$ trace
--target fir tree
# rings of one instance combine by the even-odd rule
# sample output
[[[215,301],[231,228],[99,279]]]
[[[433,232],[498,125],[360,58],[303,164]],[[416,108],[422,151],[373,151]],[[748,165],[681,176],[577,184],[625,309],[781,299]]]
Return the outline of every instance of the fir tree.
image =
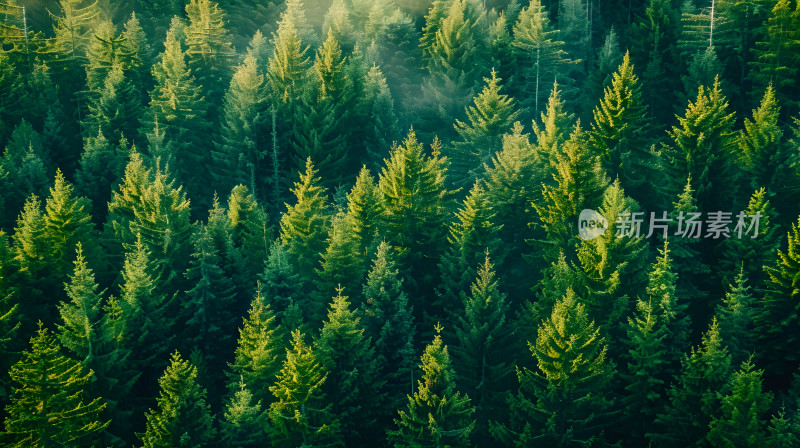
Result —
[[[100,219],[105,215],[111,196],[111,192],[115,183],[122,177],[126,162],[128,148],[121,141],[119,146],[111,143],[99,129],[97,135],[84,139],[84,147],[80,162],[80,167],[75,175],[75,186],[80,193],[91,201],[92,207],[95,212],[95,219]]]
[[[720,400],[717,394],[727,382],[731,374],[730,356],[720,337],[718,322],[714,319],[709,329],[703,336],[701,346],[692,348],[691,353],[684,356],[681,362],[681,372],[669,389],[668,394],[669,401],[663,414],[657,415],[656,424],[663,429],[648,436],[660,446],[692,446],[702,442],[705,438],[709,427],[720,405]]]
[[[372,169],[378,171],[378,166],[388,154],[387,150],[391,147],[393,142],[398,140],[399,136],[398,118],[395,109],[395,101],[384,73],[379,67],[373,65],[369,70],[365,79],[359,107],[365,111],[366,117],[365,124],[371,128],[371,133],[368,129],[364,137],[367,157],[369,161],[368,166]]]
[[[539,441],[554,446],[572,446],[578,444],[603,444],[602,426],[613,402],[599,393],[609,383],[613,374],[613,367],[606,359],[607,348],[598,328],[590,320],[585,309],[570,288],[564,297],[556,302],[549,318],[540,323],[536,344],[529,342],[530,349],[536,359],[538,367],[536,371],[517,367],[519,386],[517,393],[509,396],[510,420],[508,426],[494,425],[494,435],[501,440],[521,446],[530,446]]]
[[[295,265],[292,261],[286,245],[281,244],[280,241],[275,241],[272,245],[261,276],[262,288],[266,301],[274,310],[279,322],[288,332],[300,328],[303,324],[303,311],[308,308],[307,303],[307,298],[301,287],[300,278]]]
[[[156,407],[149,410],[146,415],[146,431],[138,435],[145,448],[158,447],[181,447],[185,446],[202,447],[212,445],[216,432],[213,426],[214,418],[206,401],[206,390],[197,383],[198,369],[188,361],[182,359],[178,351],[171,355],[170,364],[158,382],[161,389],[160,394],[156,401]]]
[[[106,405],[98,398],[86,397],[85,388],[92,381],[94,373],[90,370],[86,371],[81,363],[60,354],[60,347],[56,339],[40,324],[36,337],[31,338],[31,348],[22,353],[22,359],[11,367],[8,375],[18,385],[5,409],[7,415],[4,422],[5,429],[3,435],[9,447],[46,447],[60,445],[90,446],[108,425],[101,415]]]
[[[358,247],[357,252],[365,258],[377,243],[378,232],[381,222],[382,199],[374,178],[371,173],[366,167],[362,167],[351,190],[347,195],[347,206],[346,219],[351,227],[357,241]]]
[[[428,447],[439,446],[462,447],[470,446],[470,436],[475,426],[474,414],[475,408],[471,406],[470,396],[457,391],[453,371],[447,346],[443,345],[440,333],[441,327],[437,326],[433,342],[426,347],[419,366],[423,372],[422,378],[418,380],[416,389],[412,395],[408,395],[407,409],[399,411],[399,418],[394,420],[398,429],[389,432],[389,437],[396,447]]]
[[[490,78],[485,78],[486,85],[480,94],[475,97],[474,106],[470,106],[465,110],[469,124],[456,119],[454,127],[462,140],[453,143],[453,154],[451,158],[454,170],[460,174],[462,185],[472,185],[476,179],[481,178],[487,163],[502,146],[502,135],[508,132],[519,113],[515,111],[514,100],[506,95],[500,93],[501,88],[500,81],[493,68]]]
[[[270,305],[266,303],[259,289],[253,299],[248,315],[243,321],[243,325],[239,329],[239,336],[235,354],[234,362],[230,364],[228,389],[232,398],[229,404],[230,407],[244,398],[237,397],[243,389],[252,397],[252,402],[258,402],[265,410],[272,401],[272,396],[269,392],[269,387],[274,381],[276,375],[280,370],[283,361],[284,337],[284,329],[279,326],[275,315]]]
[[[339,287],[328,310],[328,316],[322,327],[314,347],[321,364],[328,373],[323,389],[333,405],[330,411],[341,420],[341,433],[346,444],[357,445],[375,440],[380,434],[375,425],[375,411],[384,401],[380,393],[384,382],[378,375],[379,365],[371,339],[365,335],[359,318],[350,308],[347,296],[342,296],[343,289]]]
[[[87,137],[94,135],[95,130],[108,136],[115,142],[126,136],[137,137],[143,111],[141,94],[131,79],[129,74],[120,63],[114,63],[98,86],[88,105],[89,114],[82,123]]]
[[[604,167],[611,178],[620,177],[623,188],[633,194],[639,191],[652,176],[655,161],[647,150],[646,137],[648,131],[646,109],[642,96],[641,88],[630,61],[629,53],[626,53],[620,66],[613,76],[610,84],[604,90],[604,96],[600,103],[594,110],[594,119],[590,133],[590,142],[594,150],[601,155]],[[637,194],[637,201],[647,197]]]
[[[373,341],[375,349],[375,357],[379,365],[378,377],[386,381],[384,388],[386,400],[381,410],[381,422],[387,424],[386,414],[398,408],[402,403],[403,393],[413,389],[412,366],[414,353],[413,346],[415,327],[411,309],[389,245],[383,242],[377,248],[374,261],[363,288],[364,301],[359,312],[365,336]]]
[[[185,31],[186,54],[188,67],[194,75],[204,91],[204,97],[214,105],[218,105],[224,89],[230,79],[236,54],[232,48],[231,37],[225,27],[225,14],[216,2],[209,0],[190,0],[186,5],[185,9],[188,22]],[[217,117],[212,108],[211,117]]]
[[[570,137],[570,130],[574,125],[573,121],[574,115],[565,111],[565,105],[561,96],[561,92],[558,88],[558,83],[554,82],[545,110],[540,114],[541,120],[541,126],[535,119],[532,124],[533,132],[537,142],[535,150],[537,166],[549,170],[557,164],[557,155],[561,147]]]
[[[760,343],[770,347],[770,350],[763,353],[769,369],[773,374],[785,374],[796,371],[799,363],[797,355],[789,348],[797,344],[800,322],[798,290],[795,285],[797,276],[800,271],[800,220],[787,233],[787,245],[785,250],[778,250],[777,260],[770,265],[765,266],[765,270],[768,277],[766,281],[764,295],[759,301],[757,307],[760,311],[754,320],[759,331]]]
[[[754,58],[751,64],[750,76],[761,86],[766,86],[771,83],[774,87],[778,96],[783,104],[796,104],[797,82],[797,75],[800,70],[800,55],[797,51],[797,44],[800,40],[800,34],[798,26],[800,22],[800,10],[791,11],[791,1],[785,0],[774,1],[774,6],[765,23],[765,37],[755,43]]]
[[[765,445],[766,437],[763,422],[764,413],[769,409],[773,397],[771,393],[762,390],[762,380],[763,370],[754,370],[754,366],[748,359],[742,362],[740,370],[733,373],[725,390],[731,391],[724,395],[720,394],[721,415],[710,423],[709,432],[707,437],[712,446],[760,447]]]
[[[553,29],[550,23],[548,12],[540,0],[531,0],[528,6],[522,9],[513,28],[513,46],[516,51],[518,62],[522,68],[518,80],[518,86],[514,91],[516,98],[527,98],[521,102],[523,118],[533,119],[540,113],[540,104],[544,100],[543,95],[547,91],[543,88],[550,85],[565,64],[569,63],[564,48],[565,43],[558,39],[557,30]]]
[[[226,406],[221,423],[220,436],[221,440],[225,446],[239,448],[263,446],[268,443],[267,418],[260,401],[254,401],[253,395],[244,383],[240,383],[240,387]]]
[[[756,313],[754,306],[755,299],[750,292],[750,287],[746,284],[748,280],[742,268],[731,286],[717,309],[717,315],[719,322],[721,338],[726,342],[734,365],[747,361],[756,349],[756,337],[753,323]]]
[[[474,397],[476,426],[472,440],[474,444],[487,447],[490,442],[488,430],[488,422],[495,410],[501,407],[506,389],[513,370],[510,360],[516,346],[513,328],[508,320],[509,309],[505,294],[499,291],[494,269],[487,254],[484,262],[479,266],[476,278],[470,286],[469,294],[462,292],[463,316],[459,314],[455,331],[458,342],[453,348],[453,364],[457,382],[462,390]]]
[[[326,396],[323,387],[329,375],[315,350],[305,343],[303,334],[298,330],[293,330],[290,348],[286,352],[286,359],[274,385],[269,388],[276,400],[269,407],[268,415],[270,420],[273,446],[280,447],[301,446],[342,446],[338,419],[332,411],[332,405]]]
[[[363,281],[367,266],[367,255],[360,251],[360,241],[354,231],[352,224],[344,212],[340,212],[331,219],[331,224],[327,240],[327,248],[322,255],[321,267],[318,271],[319,279],[317,286],[317,301],[323,303],[328,300],[327,296],[338,287],[342,287],[349,291],[358,291]],[[361,301],[358,295],[354,295],[357,304]]]

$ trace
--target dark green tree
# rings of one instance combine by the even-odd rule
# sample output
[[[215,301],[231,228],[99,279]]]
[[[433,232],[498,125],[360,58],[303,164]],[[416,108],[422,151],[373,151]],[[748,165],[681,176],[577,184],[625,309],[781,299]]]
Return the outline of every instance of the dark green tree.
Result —
[[[178,352],[171,354],[170,364],[158,382],[161,390],[156,402],[156,407],[149,410],[146,415],[146,432],[138,434],[144,448],[167,447],[204,447],[212,445],[216,434],[214,427],[214,418],[206,401],[206,391],[197,381],[198,369],[187,360],[183,360]]]
[[[220,105],[220,100],[233,72],[236,55],[231,43],[232,37],[226,28],[226,20],[225,13],[216,2],[209,0],[190,0],[186,5],[185,10],[188,21],[185,31],[186,54],[188,67],[194,75],[203,90],[203,96],[213,105],[211,109],[211,118],[217,117],[215,107]]]
[[[310,446],[342,446],[339,420],[332,410],[332,405],[323,388],[329,374],[316,351],[304,341],[304,335],[298,330],[293,330],[291,343],[286,352],[286,359],[274,385],[269,388],[276,400],[269,407],[268,415],[271,423],[271,435],[273,446],[279,447]]]
[[[31,348],[22,353],[22,359],[11,367],[9,374],[12,380],[19,385],[14,391],[9,404],[5,407],[6,416],[2,435],[7,446],[17,448],[41,448],[60,445],[81,446],[90,446],[108,425],[101,415],[106,405],[100,399],[87,396],[86,387],[93,379],[93,372],[85,369],[81,363],[60,354],[61,348],[55,338],[40,324],[36,337],[31,338]]]
[[[762,381],[763,370],[754,370],[754,366],[748,359],[742,362],[740,370],[733,373],[725,389],[729,391],[724,395],[719,393],[721,411],[721,415],[710,423],[707,439],[714,446],[757,447],[763,446],[766,441],[766,434],[764,426],[764,414],[769,410],[773,395],[763,390]]]
[[[471,404],[470,397],[458,391],[448,349],[443,343],[440,334],[442,327],[436,326],[436,335],[431,344],[427,345],[421,359],[422,378],[418,382],[413,395],[408,395],[407,409],[399,411],[399,418],[395,419],[396,430],[389,431],[389,438],[396,447],[471,447],[470,438],[475,426],[474,413],[475,409]]]

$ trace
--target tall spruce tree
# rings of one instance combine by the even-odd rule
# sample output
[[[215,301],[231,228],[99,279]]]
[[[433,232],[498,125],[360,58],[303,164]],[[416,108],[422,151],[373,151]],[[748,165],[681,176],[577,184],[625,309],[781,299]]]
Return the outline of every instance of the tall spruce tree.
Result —
[[[399,418],[394,420],[398,429],[389,432],[389,438],[396,447],[427,447],[436,446],[465,447],[470,446],[470,437],[475,427],[474,410],[469,396],[458,391],[456,387],[455,376],[451,363],[448,348],[443,344],[440,332],[442,327],[436,326],[436,335],[431,344],[427,345],[421,359],[422,378],[418,380],[416,389],[412,395],[408,395],[407,409],[399,411]]]
[[[729,391],[724,395],[720,393],[720,399],[721,415],[710,423],[707,439],[714,446],[758,447],[763,446],[766,440],[766,432],[764,426],[764,414],[769,410],[773,395],[769,392],[763,390],[762,380],[763,370],[754,370],[754,366],[748,359],[742,362],[740,370],[733,373],[725,389]]]
[[[269,388],[276,400],[271,404],[268,413],[271,424],[271,439],[275,447],[312,446],[341,446],[340,422],[332,410],[332,405],[323,388],[329,374],[313,347],[306,344],[304,335],[298,330],[293,330],[290,346],[286,351],[286,358],[274,384]]]
[[[158,382],[161,389],[160,395],[156,400],[156,407],[149,410],[146,415],[146,431],[138,435],[145,448],[166,447],[166,446],[181,447],[185,446],[204,447],[212,445],[216,432],[213,425],[214,418],[206,401],[206,391],[197,381],[198,369],[187,360],[183,360],[178,352],[174,352],[171,356],[169,365]]]
[[[109,423],[101,415],[106,406],[100,397],[86,397],[86,387],[93,379],[93,371],[85,369],[81,363],[60,354],[61,348],[55,338],[40,324],[39,329],[30,342],[31,348],[22,353],[22,359],[11,367],[8,374],[17,385],[6,409],[3,436],[9,447],[19,448],[28,447],[42,448],[51,446],[66,445],[88,446],[94,443]]]

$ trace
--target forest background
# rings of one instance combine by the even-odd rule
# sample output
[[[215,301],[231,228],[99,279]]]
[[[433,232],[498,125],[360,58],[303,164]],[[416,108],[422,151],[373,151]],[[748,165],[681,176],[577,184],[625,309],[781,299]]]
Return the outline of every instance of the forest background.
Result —
[[[190,447],[461,446],[800,447],[800,4],[795,0],[452,0],[214,1],[6,0],[0,3],[0,367],[1,443],[11,447],[92,446]],[[595,239],[580,239],[578,215],[594,209],[609,223],[607,231]],[[643,211],[645,233],[629,236],[619,216]],[[694,238],[686,232],[686,218],[698,212],[705,225]],[[740,228],[739,214],[758,217],[758,231]],[[656,217],[669,224],[648,236]]]

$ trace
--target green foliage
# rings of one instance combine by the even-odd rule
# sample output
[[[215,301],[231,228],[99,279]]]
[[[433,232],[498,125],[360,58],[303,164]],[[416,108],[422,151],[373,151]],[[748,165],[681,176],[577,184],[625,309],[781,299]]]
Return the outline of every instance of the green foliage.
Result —
[[[332,403],[325,394],[323,387],[329,374],[316,351],[304,342],[305,336],[298,330],[293,330],[291,343],[286,352],[286,359],[274,385],[269,388],[276,400],[270,405],[268,413],[271,424],[271,433],[273,446],[280,447],[306,446],[313,447],[342,446],[339,420],[332,411]]]
[[[427,345],[421,359],[420,369],[424,372],[412,396],[408,396],[407,409],[399,411],[399,418],[394,419],[398,429],[389,432],[389,437],[396,447],[470,447],[470,436],[475,426],[474,414],[475,408],[471,406],[470,397],[456,390],[455,377],[447,347],[443,344],[440,332],[442,327],[436,326],[437,333],[431,344]]]
[[[723,388],[731,375],[731,358],[720,336],[718,322],[714,319],[709,329],[703,336],[701,346],[692,348],[690,355],[683,355],[681,372],[669,389],[668,394],[669,400],[664,413],[657,416],[656,423],[662,431],[648,435],[660,446],[696,446],[704,440],[721,404],[720,398],[717,394],[721,391],[728,392]]]
[[[787,0],[779,0],[774,2],[774,6],[765,23],[765,38],[755,43],[755,54],[751,66],[750,76],[761,86],[765,86],[771,83],[784,104],[792,104],[797,107],[796,95],[798,90],[797,75],[800,68],[800,55],[797,50],[797,45],[800,40],[800,27],[800,9],[791,10],[791,2]]]
[[[772,399],[772,394],[762,390],[762,378],[763,370],[754,370],[754,364],[747,360],[742,362],[741,369],[733,373],[726,388],[731,391],[727,394],[720,397],[721,416],[711,422],[708,435],[708,439],[712,446],[719,447],[756,447],[763,446],[766,438],[762,420],[765,412],[769,409]]]
[[[225,446],[234,447],[253,447],[264,446],[268,440],[266,412],[262,410],[262,405],[260,401],[255,401],[253,396],[249,389],[245,387],[244,383],[240,383],[240,387],[226,406],[221,424],[220,436]]]
[[[239,336],[237,346],[234,352],[235,356],[234,362],[230,364],[228,389],[232,397],[229,407],[241,402],[245,398],[239,397],[244,389],[251,396],[254,403],[258,403],[266,409],[272,401],[272,397],[269,391],[269,387],[273,382],[276,375],[280,370],[284,357],[284,329],[279,326],[274,312],[259,290],[253,299],[247,318],[243,319],[243,325],[239,329]]]
[[[60,354],[60,347],[55,337],[49,334],[40,324],[39,330],[30,342],[31,348],[22,353],[22,359],[9,369],[9,376],[18,386],[5,409],[7,415],[4,422],[5,429],[2,435],[8,447],[28,447],[41,448],[58,445],[90,446],[109,424],[101,415],[106,406],[100,399],[86,396],[85,388],[93,379],[94,372],[85,370],[82,364]]]
[[[225,86],[231,76],[236,54],[232,47],[230,35],[225,27],[226,16],[217,3],[210,0],[190,0],[186,5],[185,9],[188,22],[185,31],[186,54],[188,67],[204,90],[204,97],[213,104],[217,105]]]
[[[75,267],[73,273],[70,277],[70,283],[66,284],[66,293],[71,302],[63,302],[59,304],[59,312],[64,325],[59,325],[59,336],[62,346],[78,357],[86,367],[92,366],[96,364],[94,351],[102,347],[100,323],[103,300],[102,296],[104,292],[98,292],[93,271],[88,267],[83,252],[80,242],[77,246],[77,257],[74,263]]]
[[[149,410],[146,415],[146,432],[138,435],[145,448],[158,447],[203,447],[212,445],[216,432],[213,426],[214,418],[206,401],[206,390],[197,383],[198,369],[188,361],[182,359],[178,351],[171,355],[170,364],[158,382],[161,389],[160,394],[156,401],[156,407]]]
[[[375,427],[375,409],[385,402],[380,392],[385,380],[378,376],[379,365],[370,336],[364,336],[365,331],[361,324],[360,319],[351,309],[346,296],[342,296],[343,289],[339,287],[328,310],[328,315],[315,342],[314,349],[321,363],[328,375],[323,387],[324,392],[333,405],[331,412],[341,420],[341,433],[346,445],[357,445],[374,442],[379,433]]]
[[[474,98],[474,106],[466,107],[466,113],[469,123],[465,123],[459,120],[455,120],[455,129],[461,140],[453,143],[452,156],[453,169],[466,174],[461,180],[462,185],[471,185],[483,175],[486,165],[494,155],[502,146],[502,135],[508,132],[518,115],[515,109],[514,99],[500,93],[502,87],[494,69],[491,73],[491,78],[484,78],[486,84],[481,92]]]
[[[531,446],[538,442],[554,446],[573,446],[577,444],[589,444],[602,443],[603,437],[601,426],[613,403],[600,392],[609,384],[613,374],[613,365],[606,361],[607,348],[598,328],[590,321],[585,308],[577,299],[572,290],[568,289],[566,294],[554,305],[550,317],[542,321],[539,327],[536,342],[528,344],[538,366],[536,371],[517,367],[519,386],[517,393],[509,396],[510,420],[508,426],[494,425],[494,434],[498,439],[516,446]]]
[[[469,293],[462,291],[463,315],[460,306],[455,333],[459,344],[452,347],[453,357],[453,367],[456,374],[456,379],[461,389],[472,396],[475,404],[475,432],[472,439],[474,444],[484,446],[490,443],[488,424],[496,409],[501,407],[513,369],[510,361],[517,345],[514,336],[512,324],[508,319],[509,309],[505,294],[499,291],[494,269],[487,254],[485,260],[479,267],[474,281],[470,286]]]

